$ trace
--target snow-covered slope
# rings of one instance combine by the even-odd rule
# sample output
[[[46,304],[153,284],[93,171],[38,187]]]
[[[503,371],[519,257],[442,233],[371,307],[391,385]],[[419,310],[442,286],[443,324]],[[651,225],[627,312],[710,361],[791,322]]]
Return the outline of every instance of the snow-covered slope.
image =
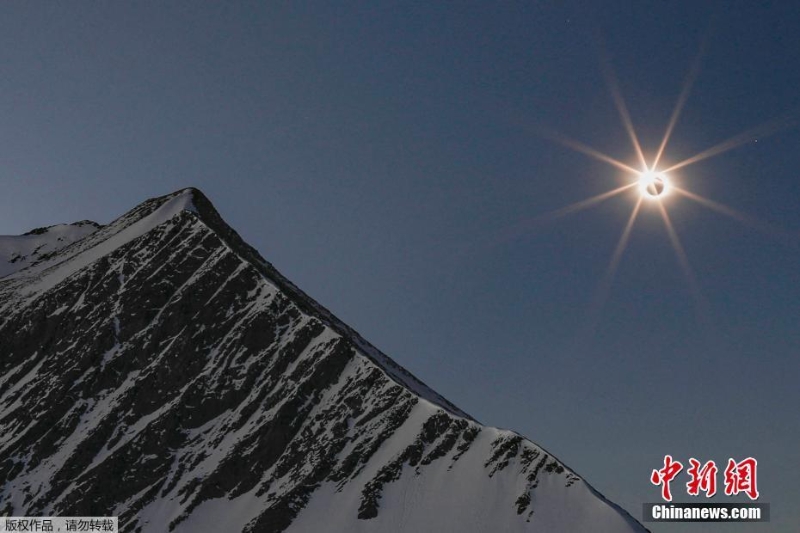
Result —
[[[0,278],[4,277],[17,271],[23,269],[94,232],[100,227],[97,223],[90,221],[83,221],[72,224],[63,224],[42,228],[38,228],[20,236],[0,236]]]
[[[119,515],[123,531],[334,531],[377,532],[580,531],[619,532],[645,531],[640,524],[601,496],[551,454],[516,433],[483,426],[423,384],[288,281],[228,227],[201,192],[189,189],[145,202],[121,218],[32,265],[0,279],[0,512],[18,515]]]

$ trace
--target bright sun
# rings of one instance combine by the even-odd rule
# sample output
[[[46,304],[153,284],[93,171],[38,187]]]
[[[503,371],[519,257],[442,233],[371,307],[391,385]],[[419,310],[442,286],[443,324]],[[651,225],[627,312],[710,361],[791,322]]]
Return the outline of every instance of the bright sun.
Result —
[[[670,192],[670,183],[668,177],[662,173],[649,170],[640,174],[638,182],[638,186],[642,196],[648,199],[661,199]]]
[[[703,48],[697,57],[685,81],[661,142],[652,159],[646,157],[635,132],[632,122],[612,69],[607,60],[603,61],[603,73],[623,124],[635,150],[638,162],[632,166],[605,154],[585,144],[550,130],[542,130],[542,136],[611,165],[624,172],[625,179],[632,178],[627,184],[536,217],[543,220],[558,217],[586,209],[637,186],[640,193],[623,230],[605,273],[598,284],[592,314],[597,316],[606,297],[637,218],[645,201],[651,202],[662,219],[679,264],[686,277],[699,308],[704,307],[703,298],[685,251],[674,227],[667,209],[672,200],[665,202],[665,197],[673,194],[691,200],[719,213],[762,230],[775,231],[774,227],[740,213],[732,208],[685,189],[682,185],[672,183],[669,173],[717,155],[749,142],[757,135],[762,136],[774,133],[795,124],[787,119],[774,119],[728,139],[662,170],[657,170],[697,73]]]

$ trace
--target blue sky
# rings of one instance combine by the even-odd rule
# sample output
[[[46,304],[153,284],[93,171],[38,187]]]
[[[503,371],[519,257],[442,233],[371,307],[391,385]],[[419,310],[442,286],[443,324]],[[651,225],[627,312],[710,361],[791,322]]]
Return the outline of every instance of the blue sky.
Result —
[[[658,500],[648,476],[667,452],[682,460],[757,457],[762,501],[772,503],[772,523],[746,531],[792,531],[800,521],[795,470],[800,461],[800,363],[800,209],[800,133],[795,125],[800,107],[800,14],[790,2],[607,2],[481,2],[215,3],[13,3],[0,5],[0,185],[0,234],[17,234],[38,226],[89,218],[105,224],[144,199],[191,185],[202,189],[234,228],[291,279],[413,373],[484,423],[515,429],[553,452],[610,498],[641,519],[641,503]],[[644,202],[606,297],[597,306],[595,295],[637,197],[635,189],[572,215],[544,221],[536,217],[632,181],[630,174],[546,138],[541,132],[554,130],[634,167],[638,160],[603,76],[601,56],[610,63],[646,156],[652,159],[702,41],[705,45],[698,74],[663,157],[673,164],[777,117],[783,126],[747,134],[738,148],[678,170],[670,176],[680,186],[781,230],[754,228],[676,195],[663,199],[695,277],[695,290],[679,263],[655,202]],[[698,531],[698,526],[656,526],[654,532]],[[711,524],[704,531],[736,530]]]

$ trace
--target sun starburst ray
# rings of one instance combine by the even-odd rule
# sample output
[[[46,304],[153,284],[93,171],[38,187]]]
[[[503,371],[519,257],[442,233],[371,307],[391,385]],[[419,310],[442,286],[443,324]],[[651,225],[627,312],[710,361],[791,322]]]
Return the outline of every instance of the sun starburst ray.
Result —
[[[749,227],[777,237],[787,237],[796,240],[800,239],[800,232],[794,232],[786,229],[766,222],[740,212],[724,204],[711,200],[693,192],[677,187],[672,186],[675,192],[700,204],[718,213],[729,217]]]
[[[605,53],[601,53],[601,69],[607,85],[619,114],[624,127],[630,138],[640,162],[642,166],[642,170],[647,170],[648,168],[645,158],[626,105],[623,98],[615,75],[612,68],[609,60]]]
[[[723,153],[753,141],[755,137],[765,137],[795,126],[797,119],[793,116],[785,116],[776,118],[761,124],[732,137],[668,168],[662,172],[670,172]]]
[[[675,107],[669,120],[666,130],[651,167],[649,168],[656,168],[662,156],[687,100],[695,80],[699,72],[705,48],[705,43],[703,43],[684,82],[682,89]]]
[[[689,262],[688,257],[668,214],[667,210],[663,204],[659,202],[658,206],[663,220],[672,246],[675,252],[680,266],[687,280],[688,285],[697,306],[698,318],[705,322],[705,317],[707,313],[707,305],[700,289],[699,284]]]
[[[557,142],[574,150],[616,167],[627,172],[638,174],[638,170],[599,151],[581,142],[570,138],[551,130],[540,130],[540,134],[547,139]]]
[[[627,246],[633,226],[641,207],[644,197],[640,197],[637,201],[627,222],[610,260],[609,264],[603,276],[598,284],[590,309],[590,328],[593,329],[598,316],[608,297],[613,280],[624,252]]]
[[[540,215],[523,220],[502,232],[495,240],[495,243],[500,242],[505,242],[513,240],[524,234],[531,232],[537,226],[567,215],[587,209],[611,198],[637,185],[635,182],[585,199],[568,205],[556,210],[544,213]]]
[[[557,218],[583,210],[593,206],[621,193],[637,185],[636,183],[632,183],[617,188],[568,205],[556,210],[548,212],[533,218],[528,222],[539,222],[548,221]]]

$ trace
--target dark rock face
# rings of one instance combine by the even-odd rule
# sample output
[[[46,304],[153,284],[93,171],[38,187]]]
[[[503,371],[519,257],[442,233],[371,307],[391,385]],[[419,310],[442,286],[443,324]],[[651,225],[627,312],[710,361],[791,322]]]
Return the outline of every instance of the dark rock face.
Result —
[[[544,475],[560,477],[558,485],[567,490],[580,479],[543,450],[515,434],[481,426],[386,357],[289,282],[231,230],[199,191],[190,189],[147,202],[39,264],[0,280],[0,512],[18,515],[119,515],[123,531],[205,530],[193,517],[211,503],[239,518],[240,530],[275,533],[289,528],[322,485],[359,495],[352,522],[380,517],[387,487],[431,470],[454,471],[468,459],[482,467],[478,485],[503,471],[517,481],[518,492],[506,494],[503,512],[519,517],[520,527],[531,523],[539,479]],[[230,503],[235,501],[247,503],[245,512]]]

